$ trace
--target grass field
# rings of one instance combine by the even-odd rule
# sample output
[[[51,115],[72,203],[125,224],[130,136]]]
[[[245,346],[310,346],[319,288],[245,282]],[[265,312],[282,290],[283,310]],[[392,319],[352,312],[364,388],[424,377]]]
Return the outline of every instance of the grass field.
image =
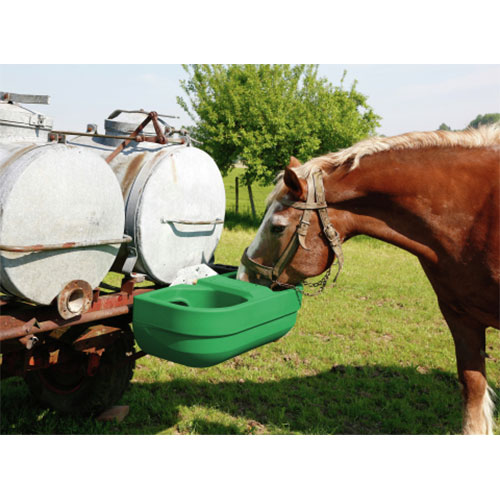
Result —
[[[32,401],[22,379],[14,378],[2,382],[1,401],[1,433],[6,434],[455,434],[461,431],[461,404],[456,376],[454,350],[451,336],[438,309],[435,297],[416,259],[409,254],[389,245],[364,237],[358,237],[345,244],[345,266],[336,288],[329,288],[319,297],[305,297],[295,327],[282,339],[210,368],[201,369],[189,368],[149,356],[139,359],[131,385],[119,404],[130,405],[130,414],[121,424],[97,422],[93,419],[61,416],[52,411],[38,408]],[[248,218],[228,213],[227,222],[216,255],[216,262],[237,265],[244,248],[252,241],[255,230]],[[487,365],[489,382],[498,394],[500,386],[500,337],[497,330],[490,329],[487,338]],[[264,188],[256,197],[261,211],[266,193]],[[500,421],[497,410],[495,417],[498,426]]]

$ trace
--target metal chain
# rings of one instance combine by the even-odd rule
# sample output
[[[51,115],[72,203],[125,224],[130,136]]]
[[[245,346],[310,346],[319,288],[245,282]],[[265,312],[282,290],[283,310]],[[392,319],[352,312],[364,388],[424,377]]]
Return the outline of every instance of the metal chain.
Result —
[[[319,290],[313,293],[309,293],[304,290],[297,287],[297,286],[285,283],[282,283],[276,280],[272,282],[272,283],[287,289],[293,289],[305,296],[317,296],[323,292],[327,284],[327,282],[330,276],[332,267],[329,267],[322,279],[315,283],[311,283],[306,280],[305,279],[303,283],[304,287],[308,286],[312,288],[320,287]],[[336,280],[336,276],[332,285],[334,287]]]
[[[331,271],[331,267],[329,267],[327,271],[321,280],[317,281],[318,282],[311,283],[306,280],[303,282],[304,286],[308,286],[312,288],[316,288],[319,287],[319,290],[313,293],[309,293],[304,291],[303,294],[307,296],[315,296],[321,294],[324,290],[326,286],[328,280],[330,276]]]

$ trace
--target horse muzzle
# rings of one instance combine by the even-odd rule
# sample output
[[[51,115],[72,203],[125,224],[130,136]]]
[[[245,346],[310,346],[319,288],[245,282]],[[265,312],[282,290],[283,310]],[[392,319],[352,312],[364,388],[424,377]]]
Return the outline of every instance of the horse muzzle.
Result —
[[[244,281],[248,281],[270,287],[269,286],[274,282],[277,277],[274,276],[276,268],[263,265],[254,260],[248,256],[248,248],[246,248],[242,256],[240,266],[237,275],[237,279]]]

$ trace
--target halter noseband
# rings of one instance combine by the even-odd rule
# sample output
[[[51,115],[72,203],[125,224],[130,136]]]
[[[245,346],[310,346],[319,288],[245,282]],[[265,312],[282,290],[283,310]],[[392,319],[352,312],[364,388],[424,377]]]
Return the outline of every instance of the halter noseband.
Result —
[[[280,200],[280,203],[304,211],[294,234],[290,240],[287,246],[273,267],[263,265],[257,262],[248,256],[248,246],[245,250],[241,260],[243,265],[257,274],[271,281],[271,284],[278,283],[278,278],[296,253],[299,245],[305,249],[309,250],[305,242],[306,236],[309,228],[312,211],[317,210],[324,233],[332,250],[337,258],[338,266],[338,270],[334,280],[336,280],[343,266],[344,261],[339,234],[330,222],[327,211],[327,206],[321,170],[316,170],[307,178],[308,189],[307,198],[307,202]]]

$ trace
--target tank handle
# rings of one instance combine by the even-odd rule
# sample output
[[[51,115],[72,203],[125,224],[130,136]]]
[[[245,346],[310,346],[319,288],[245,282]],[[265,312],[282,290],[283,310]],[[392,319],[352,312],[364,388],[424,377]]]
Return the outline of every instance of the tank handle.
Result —
[[[206,225],[223,224],[224,220],[219,218],[209,221],[192,221],[182,220],[168,219],[164,217],[160,219],[162,224],[170,223],[174,223],[188,225]]]

